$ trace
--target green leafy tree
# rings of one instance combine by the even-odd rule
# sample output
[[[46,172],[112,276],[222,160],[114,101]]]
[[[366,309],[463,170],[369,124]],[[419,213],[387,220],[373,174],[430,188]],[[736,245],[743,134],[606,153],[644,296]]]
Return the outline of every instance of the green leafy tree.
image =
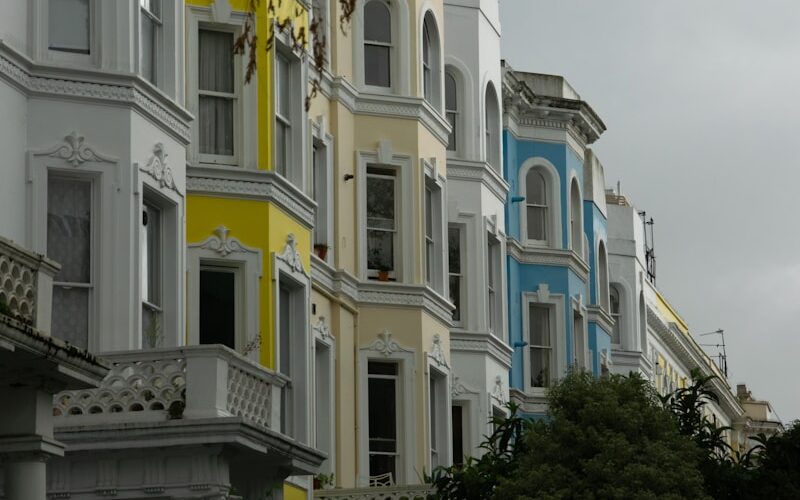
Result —
[[[502,479],[494,498],[557,499],[704,498],[703,480],[696,467],[702,455],[694,443],[681,436],[670,414],[661,406],[651,385],[639,376],[608,375],[598,379],[588,372],[575,372],[562,379],[549,391],[549,418],[535,423],[525,438],[529,452],[518,458],[516,470]]]

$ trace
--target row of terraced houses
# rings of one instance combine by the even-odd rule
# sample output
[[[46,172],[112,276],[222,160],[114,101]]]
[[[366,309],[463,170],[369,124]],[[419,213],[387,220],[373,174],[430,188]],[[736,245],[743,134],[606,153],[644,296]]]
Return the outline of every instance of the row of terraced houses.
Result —
[[[124,498],[195,499],[424,498],[426,472],[481,454],[480,442],[513,400],[531,417],[544,414],[546,389],[572,366],[600,374],[639,372],[663,393],[687,383],[692,368],[718,375],[713,416],[727,426],[733,446],[746,446],[749,435],[781,426],[768,404],[731,391],[720,368],[699,347],[688,326],[656,288],[654,260],[639,212],[621,193],[606,189],[603,166],[589,147],[606,129],[600,117],[562,77],[515,70],[501,60],[498,0],[356,0],[351,20],[339,24],[347,3],[327,0],[16,0],[3,3],[0,21],[0,106],[4,111],[0,144],[5,159],[0,168],[0,420],[1,498],[16,500]],[[277,29],[271,50],[258,50],[253,76],[246,82],[249,58],[232,50],[253,7],[254,33],[264,42],[276,20],[291,19],[296,33],[314,23],[324,47],[322,71],[313,64],[310,51]],[[305,105],[313,80],[320,88]]]

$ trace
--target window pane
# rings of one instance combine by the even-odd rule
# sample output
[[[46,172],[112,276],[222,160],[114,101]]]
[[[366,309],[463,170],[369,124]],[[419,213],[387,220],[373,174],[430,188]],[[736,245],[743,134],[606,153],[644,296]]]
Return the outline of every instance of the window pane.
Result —
[[[452,319],[455,321],[460,321],[460,310],[461,288],[461,277],[452,275],[449,278],[449,289],[450,299],[453,303],[455,307],[452,314]]]
[[[279,348],[280,352],[279,359],[280,364],[279,371],[286,375],[291,375],[291,357],[292,319],[292,295],[291,290],[285,285],[281,285],[279,292],[279,341],[280,343]]]
[[[90,53],[90,23],[89,0],[49,0],[49,49],[71,52],[84,53]]]
[[[395,363],[369,362],[368,365],[368,374],[389,375],[397,375],[398,371],[398,365]]]
[[[393,252],[394,248],[394,236],[393,232],[374,230],[367,230],[368,261],[368,268],[371,269],[390,271],[394,269],[394,257]]]
[[[530,353],[531,357],[530,361],[531,371],[531,379],[530,383],[532,387],[549,387],[550,371],[550,348],[531,348]]]
[[[53,288],[52,323],[52,335],[81,348],[88,349],[89,288],[65,288],[56,284]]]
[[[200,29],[199,34],[199,89],[212,91],[234,93],[233,37],[233,33]]]
[[[290,117],[291,101],[290,74],[290,65],[288,59],[279,53],[276,58],[276,75],[275,79],[277,102],[276,109],[279,114],[287,119]]]
[[[155,53],[156,44],[155,39],[157,26],[154,21],[142,11],[141,18],[140,49],[140,60],[142,76],[152,83],[156,83],[155,63],[157,55]]]
[[[154,16],[160,19],[161,9],[161,0],[140,0],[140,6]]]
[[[456,82],[454,76],[450,73],[445,73],[445,101],[446,109],[452,111],[457,111],[457,91]]]
[[[276,120],[275,133],[275,163],[276,171],[285,177],[288,171],[287,164],[287,143],[289,135],[289,130],[285,123],[279,120]]]
[[[461,273],[460,230],[457,228],[448,228],[448,245],[449,267],[449,272],[454,273]]]
[[[431,238],[433,237],[433,211],[432,190],[426,186],[425,193],[425,207],[426,229],[426,237]]]
[[[453,464],[459,465],[463,463],[464,459],[463,426],[463,418],[462,414],[463,408],[462,406],[452,406],[451,410],[452,426],[452,436]]]
[[[527,238],[534,240],[546,240],[546,208],[538,206],[527,206]]]
[[[457,147],[456,138],[457,126],[456,121],[457,115],[453,112],[447,112],[446,115],[447,120],[450,125],[451,129],[448,138],[447,151],[455,151]]]
[[[550,331],[549,308],[532,304],[529,307],[530,337],[530,345],[543,346],[550,346]]]
[[[200,153],[230,156],[234,155],[233,136],[233,110],[234,100],[220,97],[199,96],[199,131]]]
[[[160,267],[161,255],[161,213],[159,209],[149,205],[145,205],[142,216],[143,233],[142,252],[142,280],[143,300],[155,305],[160,305],[160,277],[161,271]]]
[[[201,269],[200,274],[200,312],[199,316],[200,338],[200,344],[223,344],[235,350],[235,325],[236,321],[235,292],[236,275],[232,270]]]
[[[395,207],[395,184],[394,179],[371,176],[368,176],[367,183],[367,209],[368,227],[373,228],[394,229]]]
[[[365,84],[370,85],[388,87],[390,86],[390,47],[378,45],[365,44]]]
[[[55,282],[89,283],[91,275],[91,182],[85,180],[51,177],[48,181],[48,215],[47,238],[47,256],[61,264],[61,270],[55,277]]]
[[[396,383],[395,379],[370,377],[368,384],[369,424],[369,452],[397,452],[396,405]]]
[[[544,178],[540,172],[532,169],[528,173],[526,176],[526,202],[530,204],[547,205],[545,185],[546,186]]]
[[[364,10],[364,40],[369,41],[376,41],[386,43],[391,43],[391,16],[388,8],[386,4],[379,0],[373,0],[366,3]]]

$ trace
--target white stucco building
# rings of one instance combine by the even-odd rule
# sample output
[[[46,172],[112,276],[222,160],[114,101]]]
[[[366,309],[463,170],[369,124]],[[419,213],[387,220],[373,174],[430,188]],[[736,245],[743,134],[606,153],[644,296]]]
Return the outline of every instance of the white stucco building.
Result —
[[[499,7],[497,0],[445,0],[445,96],[447,116],[452,128],[447,151],[449,273],[450,297],[455,305],[450,343],[452,358],[451,381],[453,441],[453,460],[460,463],[464,455],[480,455],[478,446],[485,435],[491,433],[491,416],[505,413],[504,405],[508,400],[508,377],[512,351],[508,344],[505,262],[506,246],[504,207],[509,188],[502,175],[501,88]]]

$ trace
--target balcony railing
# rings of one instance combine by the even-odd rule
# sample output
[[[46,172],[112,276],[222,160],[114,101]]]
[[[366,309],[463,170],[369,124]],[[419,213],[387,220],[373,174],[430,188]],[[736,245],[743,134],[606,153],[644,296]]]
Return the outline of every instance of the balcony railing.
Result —
[[[42,333],[47,334],[50,330],[50,306],[52,298],[52,284],[53,278],[59,269],[59,265],[43,256],[29,251],[10,240],[0,237],[0,313],[6,314],[35,327]]]
[[[425,500],[434,493],[434,489],[432,485],[423,484],[421,485],[411,485],[345,489],[323,489],[314,491],[314,498],[324,500],[370,500],[374,499],[391,500]]]
[[[98,389],[59,392],[54,398],[55,427],[104,423],[141,422],[240,416],[247,423],[259,427],[279,431],[280,413],[280,392],[287,382],[286,378],[245,358],[227,347],[216,345],[203,345],[138,351],[116,352],[100,356],[112,368]]]

